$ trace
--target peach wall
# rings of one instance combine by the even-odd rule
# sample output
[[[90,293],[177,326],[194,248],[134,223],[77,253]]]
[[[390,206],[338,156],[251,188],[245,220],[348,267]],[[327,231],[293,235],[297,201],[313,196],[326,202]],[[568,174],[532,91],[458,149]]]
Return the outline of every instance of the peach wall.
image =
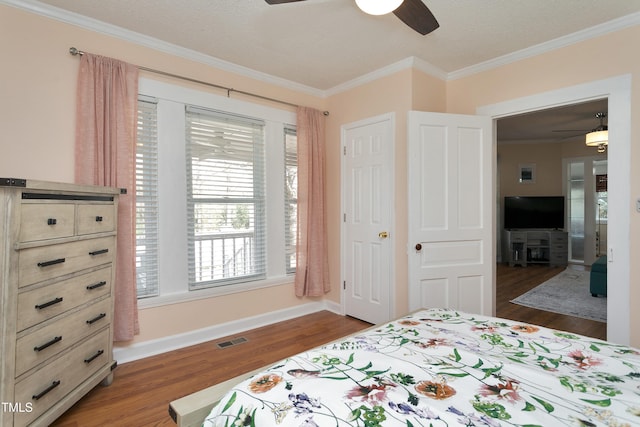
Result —
[[[498,157],[500,200],[505,196],[541,196],[562,195],[562,171],[561,144],[507,144],[498,146]],[[535,183],[519,183],[519,168],[520,164],[535,164],[536,172]]]
[[[446,82],[418,70],[412,70],[412,95],[411,110],[419,111],[438,112],[446,112],[447,100],[447,89]]]
[[[146,328],[141,335],[127,345],[133,344],[144,341],[152,340],[179,334],[231,321],[286,309],[300,304],[300,299],[295,297],[293,284],[286,284],[278,286],[261,289],[246,293],[238,293],[216,298],[201,299],[184,303],[172,304],[140,310],[139,317],[141,325],[162,325],[161,328]],[[119,346],[126,347],[123,342]]]
[[[640,27],[633,27],[570,46],[471,76],[447,82],[447,112],[473,114],[480,107],[575,85],[628,74],[632,75],[632,91],[631,95],[632,117],[636,114],[640,104],[640,88],[635,82],[640,76],[640,64],[635,53],[635,45],[640,38]],[[640,236],[640,216],[635,210],[635,200],[640,194],[640,150],[637,141],[640,130],[640,122],[632,119],[631,132],[631,188],[628,196],[630,213],[630,236]],[[631,279],[629,300],[631,316],[629,320],[631,345],[640,346],[640,311],[635,309],[640,302],[640,263],[631,263],[629,273]],[[640,242],[636,239],[630,239],[630,260],[640,259]],[[604,59],[600,61],[593,61],[594,57]]]
[[[0,55],[4,58],[2,68],[0,111],[1,146],[0,151],[0,176],[66,182],[74,182],[75,91],[79,60],[67,52],[71,46],[94,53],[118,58],[139,65],[247,91],[325,110],[326,100],[254,80],[93,32],[0,4]],[[319,300],[294,298],[290,283],[254,291],[140,310],[141,333],[131,344],[169,336],[235,320],[297,306]],[[159,78],[156,74],[144,73],[148,78]],[[199,89],[210,90],[200,84]],[[171,83],[182,84],[174,79]]]

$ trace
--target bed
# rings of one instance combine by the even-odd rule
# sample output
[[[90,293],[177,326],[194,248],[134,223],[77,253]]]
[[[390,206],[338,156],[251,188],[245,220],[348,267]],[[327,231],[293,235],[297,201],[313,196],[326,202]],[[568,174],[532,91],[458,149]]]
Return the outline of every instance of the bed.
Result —
[[[171,403],[170,411],[179,425],[232,426],[425,426],[624,426],[640,425],[640,350],[578,335],[514,321],[444,309],[421,310],[404,317],[293,356],[274,365]]]

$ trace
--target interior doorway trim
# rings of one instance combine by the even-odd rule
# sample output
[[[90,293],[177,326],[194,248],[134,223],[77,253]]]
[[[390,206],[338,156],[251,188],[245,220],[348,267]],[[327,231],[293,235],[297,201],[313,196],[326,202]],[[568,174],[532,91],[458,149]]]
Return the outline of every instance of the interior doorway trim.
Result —
[[[631,75],[623,75],[550,91],[477,108],[478,114],[492,117],[495,125],[497,119],[514,115],[600,99],[608,99],[608,108],[610,140],[616,142],[608,145],[609,176],[609,193],[608,268],[608,282],[617,284],[608,288],[607,307],[608,311],[607,332],[607,339],[613,342],[628,345],[630,341],[630,303],[628,298],[630,289],[630,243],[628,231],[630,227],[630,211],[628,204],[630,196],[631,112]],[[494,135],[494,149],[497,143]]]

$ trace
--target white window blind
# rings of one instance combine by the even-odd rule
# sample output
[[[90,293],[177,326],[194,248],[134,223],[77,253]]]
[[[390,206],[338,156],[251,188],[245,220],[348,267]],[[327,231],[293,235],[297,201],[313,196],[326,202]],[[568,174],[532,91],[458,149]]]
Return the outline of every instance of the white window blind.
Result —
[[[158,295],[158,233],[159,229],[158,218],[158,158],[157,121],[157,100],[151,97],[139,96],[138,103],[137,139],[136,150],[136,261],[137,291],[138,299]]]
[[[285,164],[285,249],[286,272],[291,273],[295,272],[296,266],[296,250],[297,228],[297,204],[298,184],[297,141],[296,128],[287,126],[284,128]]]
[[[187,196],[189,285],[190,289],[219,286],[266,277],[265,164],[264,135],[264,121],[191,106],[186,106],[186,121]]]

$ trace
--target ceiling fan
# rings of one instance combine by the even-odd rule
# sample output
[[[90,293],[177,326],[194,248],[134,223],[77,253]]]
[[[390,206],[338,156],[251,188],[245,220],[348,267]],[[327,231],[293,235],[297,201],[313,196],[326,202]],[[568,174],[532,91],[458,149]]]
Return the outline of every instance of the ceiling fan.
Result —
[[[553,132],[567,132],[574,133],[577,135],[584,135],[593,132],[599,131],[603,131],[608,129],[607,125],[604,124],[604,120],[607,116],[607,112],[599,112],[595,114],[595,119],[599,119],[600,123],[597,127],[589,129],[561,129],[553,130]]]
[[[608,126],[604,124],[604,120],[607,116],[607,112],[599,112],[594,115],[600,122],[599,126],[590,130],[554,130],[554,132],[579,132],[579,135],[586,135],[585,144],[590,147],[597,147],[599,153],[605,152],[608,144]]]
[[[439,27],[439,24],[434,16],[425,4],[420,0],[396,0],[395,3],[399,3],[398,7],[391,11],[408,26],[419,33],[425,35],[433,31]],[[271,5],[303,1],[305,0],[264,0]],[[356,2],[361,9],[366,12],[361,3],[366,3],[362,0],[356,0]],[[376,0],[377,3],[382,0]]]

